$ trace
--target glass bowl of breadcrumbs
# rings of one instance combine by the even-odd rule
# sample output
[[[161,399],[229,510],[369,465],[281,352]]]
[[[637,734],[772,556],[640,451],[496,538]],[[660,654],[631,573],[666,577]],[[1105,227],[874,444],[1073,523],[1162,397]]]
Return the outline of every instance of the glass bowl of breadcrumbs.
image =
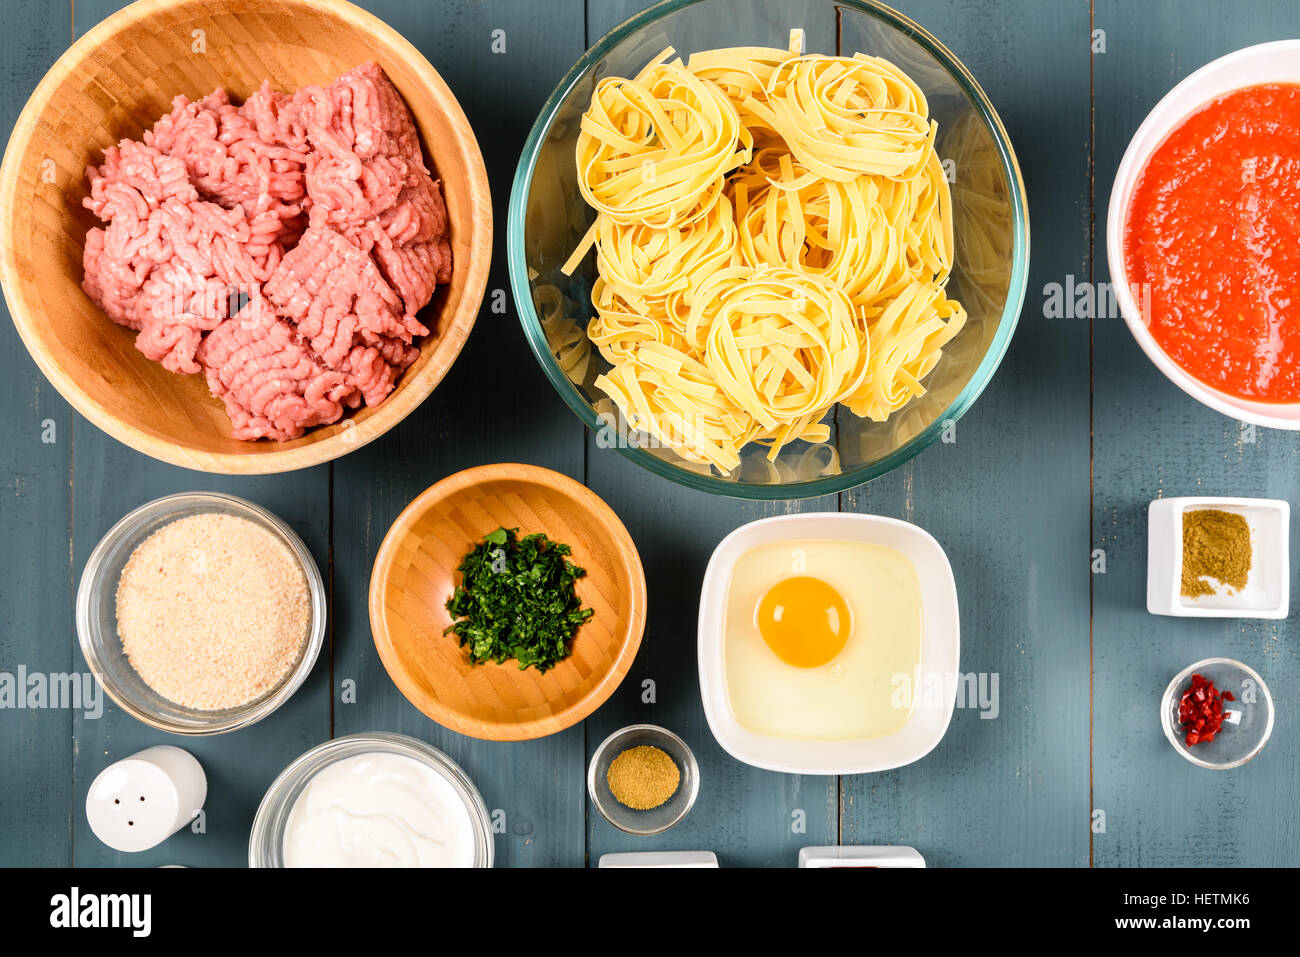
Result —
[[[682,738],[667,729],[652,724],[637,724],[620,729],[604,740],[596,749],[589,764],[587,780],[589,797],[599,812],[611,825],[628,834],[647,836],[662,833],[680,822],[693,807],[699,790],[699,768],[693,753]]]
[[[325,585],[310,551],[288,524],[256,504],[222,493],[196,492],[167,496],[143,505],[122,518],[98,543],[83,572],[77,596],[77,630],[83,656],[111,699],[133,717],[159,730],[188,735],[218,734],[251,725],[270,714],[292,696],[310,672],[323,645],[327,612]]]

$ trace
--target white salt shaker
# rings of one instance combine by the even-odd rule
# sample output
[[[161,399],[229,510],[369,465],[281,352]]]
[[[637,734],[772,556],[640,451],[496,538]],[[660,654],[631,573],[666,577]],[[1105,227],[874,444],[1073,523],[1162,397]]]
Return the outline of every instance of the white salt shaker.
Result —
[[[171,745],[159,745],[144,750],[107,766],[92,782],[87,796],[86,813],[91,829],[102,842],[117,851],[138,852],[152,848],[188,824],[203,806],[207,791],[206,777],[199,762],[187,751]]]

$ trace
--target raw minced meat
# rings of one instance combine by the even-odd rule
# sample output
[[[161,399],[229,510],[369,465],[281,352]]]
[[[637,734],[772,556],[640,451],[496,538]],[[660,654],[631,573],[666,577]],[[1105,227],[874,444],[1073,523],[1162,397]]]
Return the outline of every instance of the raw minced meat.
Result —
[[[225,90],[218,90],[198,102],[177,96],[171,113],[161,119],[144,136],[144,142],[167,154],[183,160],[192,183],[205,198],[227,205],[242,204],[251,212],[279,204],[294,207],[293,213],[300,213],[305,194],[304,175],[309,149],[306,137],[293,112],[290,99],[272,91],[267,83],[240,107],[233,106]]]
[[[358,389],[368,406],[378,404],[391,392],[400,373],[416,361],[419,355],[418,347],[403,343],[400,339],[380,337],[374,344],[356,344],[343,361],[341,368]]]
[[[203,368],[212,393],[223,400],[237,438],[246,439],[264,437],[283,440],[300,435],[305,428],[339,420],[345,408],[359,405],[358,387],[343,372],[326,369],[299,338],[290,323],[274,314],[266,300],[256,297],[235,315],[221,322],[202,340],[196,356]]]
[[[167,200],[190,204],[198,200],[197,192],[188,180],[184,162],[141,143],[128,140],[105,150],[103,165],[86,170],[91,190],[84,205],[109,226],[88,231],[85,246],[83,288],[114,322],[139,330],[135,307],[146,282],[158,264],[160,223],[152,214]]]
[[[86,234],[83,288],[114,322],[138,331],[136,348],[175,373],[204,372],[213,394],[223,399],[238,438],[294,439],[310,427],[337,421],[347,408],[381,403],[419,354],[418,339],[429,332],[416,316],[452,272],[442,191],[424,164],[418,135],[406,105],[379,65],[368,62],[323,87],[310,85],[291,95],[272,90],[268,83],[237,106],[222,89],[194,102],[182,96],[140,141],[126,140],[106,150],[101,165],[88,167],[87,208],[107,224]]]
[[[382,336],[399,338],[406,342],[429,332],[412,313],[407,312],[403,300],[382,277],[372,257],[339,233],[329,228],[310,226],[299,243],[286,255],[266,284],[265,293],[282,315],[296,322],[299,332],[329,367],[336,367],[354,343]]]
[[[378,65],[370,62],[349,72],[326,87],[305,86],[294,95],[294,104],[312,148],[306,162],[306,190],[311,200],[311,225],[329,225],[349,231],[358,230],[400,205],[418,201],[423,168],[417,132],[401,97]]]
[[[372,252],[384,277],[405,303],[428,302],[437,284],[444,284],[449,280],[451,271],[451,250],[445,239],[440,237],[432,241],[405,246],[373,246]]]
[[[284,254],[279,217],[270,209],[247,219],[241,205],[228,210],[214,203],[199,201],[184,203],[169,198],[153,213],[150,220],[158,220],[157,242],[150,256],[158,262],[145,282],[135,306],[136,347],[174,373],[201,372],[193,357],[202,335],[232,313],[231,303],[242,301],[236,297],[253,295],[278,267]]]

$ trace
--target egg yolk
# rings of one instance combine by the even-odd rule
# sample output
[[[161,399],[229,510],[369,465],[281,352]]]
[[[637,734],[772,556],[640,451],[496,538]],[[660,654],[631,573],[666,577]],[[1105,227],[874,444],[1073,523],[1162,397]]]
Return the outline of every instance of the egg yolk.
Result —
[[[851,628],[849,607],[838,591],[821,579],[805,576],[786,578],[772,586],[760,601],[756,616],[758,629],[765,642],[781,660],[795,667],[812,668],[827,664],[845,647]]]

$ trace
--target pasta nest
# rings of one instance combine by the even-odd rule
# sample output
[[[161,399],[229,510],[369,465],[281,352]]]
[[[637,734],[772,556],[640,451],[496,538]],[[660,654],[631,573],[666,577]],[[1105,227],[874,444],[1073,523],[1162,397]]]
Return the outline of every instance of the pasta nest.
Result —
[[[750,160],[753,139],[734,107],[717,85],[697,78],[677,60],[651,63],[632,80],[608,76],[597,84],[589,110],[583,115],[577,143],[578,186],[585,200],[598,212],[619,223],[664,227],[681,226],[707,214],[721,194],[727,172]]]
[[[746,105],[782,138],[802,164],[815,175],[844,182],[862,174],[904,179],[917,175],[931,154],[938,125],[928,119],[928,106],[922,91],[902,70],[882,58],[857,54],[853,58],[807,55],[784,61],[773,71],[765,91],[766,104],[752,97]]]
[[[809,273],[765,265],[759,268],[741,267],[721,271],[707,278],[694,297],[685,339],[697,349],[721,390],[733,404],[753,417],[768,435],[782,443],[804,434],[832,405],[858,388],[866,371],[869,346],[864,327],[857,322],[851,301],[842,289]]]

